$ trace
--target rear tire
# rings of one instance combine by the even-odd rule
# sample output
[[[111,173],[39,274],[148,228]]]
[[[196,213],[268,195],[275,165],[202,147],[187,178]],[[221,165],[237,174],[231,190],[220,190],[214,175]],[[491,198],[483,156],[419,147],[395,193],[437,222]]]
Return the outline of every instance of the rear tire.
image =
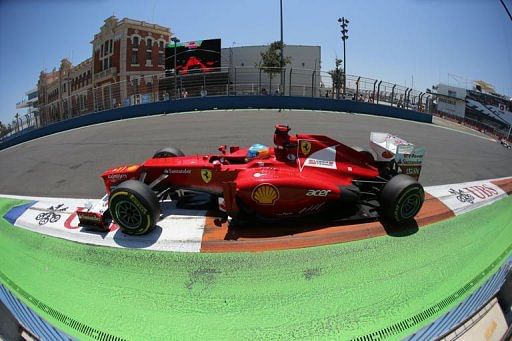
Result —
[[[367,162],[374,162],[375,160],[375,158],[373,154],[368,150],[362,147],[356,146],[351,147],[351,148],[360,153]]]
[[[148,185],[136,180],[128,180],[123,182],[119,185],[111,192],[109,200],[109,210],[113,220],[119,225],[123,233],[131,235],[141,235],[147,233],[155,227],[160,215],[160,206],[156,195]]]
[[[178,148],[172,147],[166,147],[168,148],[164,148],[154,153],[153,158],[160,158],[173,157],[182,156],[186,155]]]
[[[409,176],[404,174],[399,174],[391,179],[384,187],[380,194],[380,215],[393,222],[399,223],[413,220],[416,215],[420,210],[424,201],[424,192],[423,188],[416,180]]]

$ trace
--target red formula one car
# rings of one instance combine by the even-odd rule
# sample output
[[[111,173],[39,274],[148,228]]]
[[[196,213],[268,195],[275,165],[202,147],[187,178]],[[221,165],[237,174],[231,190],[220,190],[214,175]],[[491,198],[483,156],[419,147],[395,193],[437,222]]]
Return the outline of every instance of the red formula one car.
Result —
[[[160,216],[160,202],[170,198],[174,200],[185,200],[195,193],[206,193],[216,204],[216,208],[236,220],[249,217],[259,218],[264,221],[305,216],[328,211],[343,211],[347,208],[365,207],[374,212],[382,219],[392,222],[402,222],[412,220],[419,211],[424,201],[423,187],[417,182],[425,150],[387,133],[372,133],[370,142],[373,152],[356,147],[352,148],[325,136],[306,134],[289,135],[290,127],[276,124],[274,136],[275,146],[271,148],[261,145],[256,145],[246,148],[220,146],[218,154],[186,156],[177,148],[166,148],[159,151],[150,159],[141,164],[108,169],[102,176],[107,192],[102,210],[92,207],[77,212],[82,224],[87,225],[106,226],[109,219],[113,219],[125,233],[135,235],[147,233],[158,223]]]

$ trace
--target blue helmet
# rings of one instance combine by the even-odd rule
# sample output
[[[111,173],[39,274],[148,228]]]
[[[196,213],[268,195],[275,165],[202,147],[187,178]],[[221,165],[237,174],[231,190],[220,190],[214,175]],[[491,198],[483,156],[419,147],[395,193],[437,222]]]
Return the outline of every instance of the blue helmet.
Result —
[[[265,157],[270,155],[270,148],[267,146],[260,144],[254,144],[248,149],[247,156],[249,160],[257,157],[262,158],[260,157]]]

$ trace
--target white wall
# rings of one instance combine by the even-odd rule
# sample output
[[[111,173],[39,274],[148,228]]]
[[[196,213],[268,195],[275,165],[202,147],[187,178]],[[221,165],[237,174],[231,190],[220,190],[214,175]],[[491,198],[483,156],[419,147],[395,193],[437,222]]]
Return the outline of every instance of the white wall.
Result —
[[[438,94],[446,96],[450,96],[450,98],[439,96],[437,100],[437,110],[443,112],[447,114],[454,115],[458,116],[462,118],[465,116],[465,108],[466,104],[465,101],[467,90],[463,88],[455,87],[443,84],[438,84],[437,89]]]
[[[272,80],[272,84],[270,84],[270,79],[266,73],[262,72],[260,81],[260,74],[257,68],[261,61],[261,57],[260,53],[269,48],[265,45],[259,46],[248,46],[228,48],[221,49],[221,66],[230,69],[230,81],[237,84],[237,92],[244,92],[249,93],[254,92],[258,93],[260,86],[268,91],[272,88],[272,93],[279,88],[280,79],[280,75],[275,75]],[[286,57],[290,57],[291,63],[287,65],[285,79],[285,93],[289,95],[290,69],[292,76],[291,80],[292,88],[292,95],[311,95],[312,84],[314,87],[314,94],[318,96],[318,90],[320,83],[321,50],[319,46],[285,45],[284,53]],[[236,83],[235,80],[235,68],[236,70]]]

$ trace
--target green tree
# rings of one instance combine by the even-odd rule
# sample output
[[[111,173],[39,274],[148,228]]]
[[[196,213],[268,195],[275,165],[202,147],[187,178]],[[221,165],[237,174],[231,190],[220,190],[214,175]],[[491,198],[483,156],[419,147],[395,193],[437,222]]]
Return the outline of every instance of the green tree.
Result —
[[[286,65],[291,63],[291,58],[287,57],[283,58],[283,63],[281,66],[281,46],[282,46],[280,41],[276,41],[271,43],[266,51],[260,53],[261,57],[261,60],[258,66],[266,73],[268,74],[271,82],[273,78],[276,74],[280,74],[282,70]]]
[[[0,137],[2,137],[6,135],[7,133],[7,127],[3,124],[4,123],[0,121]]]
[[[333,92],[335,89],[336,93],[336,98],[339,98],[340,88],[342,87],[343,81],[343,70],[340,66],[342,62],[342,60],[337,58],[335,61],[336,68],[333,70],[328,71],[328,73],[331,77],[333,86]]]

